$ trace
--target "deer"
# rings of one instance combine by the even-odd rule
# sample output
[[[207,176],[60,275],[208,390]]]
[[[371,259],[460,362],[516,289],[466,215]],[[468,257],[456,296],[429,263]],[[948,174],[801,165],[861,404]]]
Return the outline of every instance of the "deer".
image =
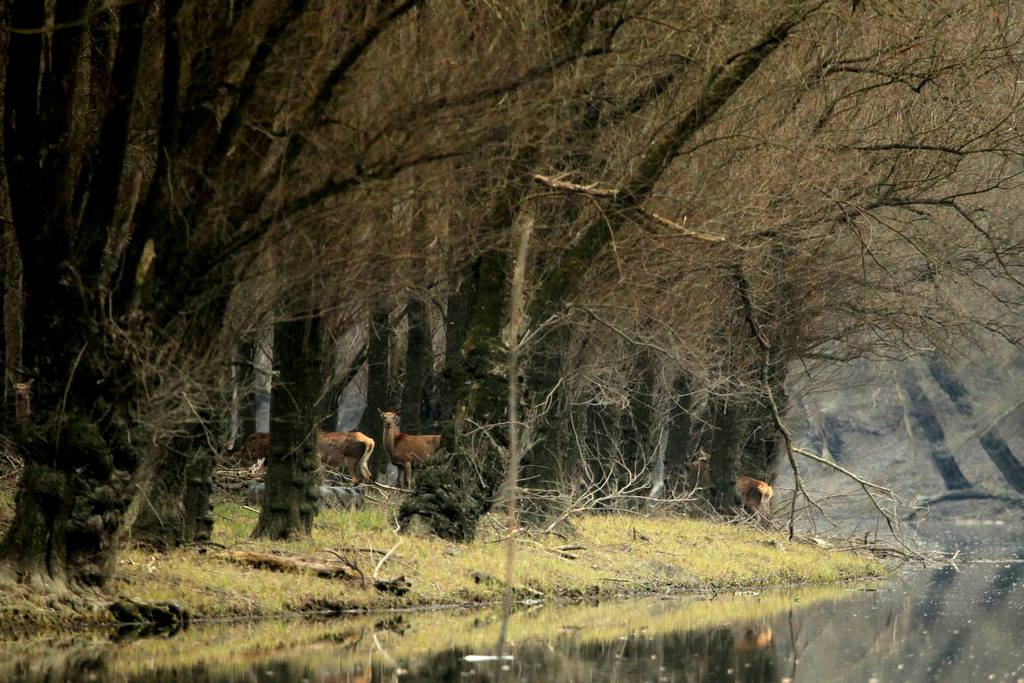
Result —
[[[767,648],[771,645],[773,638],[773,633],[771,627],[767,625],[749,627],[745,629],[743,634],[738,640],[735,646],[736,652],[753,652]]]
[[[321,464],[339,468],[342,464],[346,466],[352,479],[355,484],[372,482],[372,477],[367,464],[375,446],[375,441],[361,432],[322,432],[318,434],[317,450]]]
[[[745,475],[740,475],[736,477],[735,490],[740,499],[742,509],[752,514],[766,518],[770,508],[770,502],[773,495],[773,488],[764,481]],[[710,483],[710,455],[701,449],[693,458],[686,462],[686,468],[697,487],[706,488]]]
[[[399,485],[405,488],[411,488],[412,482],[412,462],[420,463],[424,462],[434,455],[441,447],[441,435],[412,435],[399,432],[399,416],[393,412],[379,411],[383,422],[383,444],[392,464],[400,468],[400,478]]]
[[[742,508],[752,514],[766,518],[770,508],[770,502],[773,495],[773,488],[765,482],[749,476],[741,475],[736,478],[736,492],[740,496]]]
[[[318,432],[317,451],[321,464],[339,468],[342,464],[346,466],[354,483],[368,482],[372,480],[367,464],[375,446],[375,441],[361,432]],[[242,462],[255,463],[262,458],[265,463],[270,451],[270,434],[265,432],[257,432],[248,435],[240,448],[236,449],[235,453],[240,453]]]
[[[269,453],[270,447],[270,435],[266,432],[254,432],[247,435],[241,443],[228,450],[224,455],[224,459],[230,466],[239,466],[243,465],[247,467],[257,464],[261,459],[265,460]]]
[[[702,449],[685,461],[685,469],[687,473],[687,479],[691,482],[693,487],[705,488],[710,484],[709,469],[710,454]]]

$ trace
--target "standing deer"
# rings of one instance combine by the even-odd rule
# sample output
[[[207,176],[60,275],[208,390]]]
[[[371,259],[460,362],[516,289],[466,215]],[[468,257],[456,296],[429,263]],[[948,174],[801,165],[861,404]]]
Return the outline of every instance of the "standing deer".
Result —
[[[742,507],[752,514],[766,518],[770,508],[770,502],[773,495],[773,488],[765,482],[745,475],[739,475],[736,480],[736,492],[740,496]]]
[[[375,446],[375,441],[361,432],[320,432],[318,436],[317,450],[321,464],[339,468],[344,462],[354,483],[371,482],[372,477],[367,464]]]
[[[702,449],[693,456],[688,459],[685,463],[685,469],[687,473],[687,478],[692,487],[706,488],[710,484],[709,466],[710,455]]]
[[[343,463],[346,467],[355,484],[373,481],[367,465],[375,446],[374,440],[360,432],[320,432],[318,436],[317,451],[321,464],[339,468]],[[248,434],[242,446],[234,451],[242,462],[253,464],[261,458],[265,461],[270,451],[270,434],[265,432]]]
[[[398,427],[398,415],[393,412],[379,411],[383,422],[383,441],[384,447],[392,463],[400,468],[400,478],[399,485],[408,488],[412,485],[412,462],[422,463],[427,460],[439,450],[441,445],[441,435],[413,435],[401,433]]]

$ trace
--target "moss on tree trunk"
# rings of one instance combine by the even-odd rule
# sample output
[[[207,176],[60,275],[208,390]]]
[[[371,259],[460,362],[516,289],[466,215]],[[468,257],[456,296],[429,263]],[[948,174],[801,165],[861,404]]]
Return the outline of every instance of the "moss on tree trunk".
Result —
[[[142,490],[138,491],[138,513],[131,527],[131,541],[163,549],[208,540],[212,529],[212,470],[216,454],[209,448],[207,430],[210,424],[197,422],[189,425],[189,433],[173,440],[169,447],[149,456],[155,459],[152,476],[141,484]]]
[[[448,380],[452,389],[453,417],[444,423],[442,443],[447,455],[438,458],[436,463],[416,470],[414,489],[400,507],[399,522],[406,531],[428,531],[442,537],[460,541],[472,540],[481,516],[489,510],[504,473],[505,429],[489,429],[504,422],[507,411],[506,349],[501,334],[507,312],[507,284],[509,257],[504,251],[492,250],[481,256],[475,271],[479,279],[476,284],[477,296],[470,313],[472,321],[463,347],[448,369]],[[487,435],[476,431],[472,437],[465,435],[474,424],[488,430]]]
[[[135,454],[118,453],[109,445],[100,428],[92,418],[73,410],[64,413],[59,426],[55,420],[36,421],[20,428],[16,440],[25,462],[17,496],[15,517],[2,546],[2,555],[12,563],[17,575],[26,582],[63,584],[73,588],[80,586],[102,587],[111,575],[117,547],[117,533],[131,499],[129,484],[136,462]]]

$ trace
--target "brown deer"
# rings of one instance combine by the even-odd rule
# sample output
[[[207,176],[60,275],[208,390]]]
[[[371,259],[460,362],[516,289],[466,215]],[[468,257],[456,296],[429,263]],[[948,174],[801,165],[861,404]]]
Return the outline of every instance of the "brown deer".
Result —
[[[354,483],[371,482],[372,477],[367,464],[375,446],[375,441],[361,432],[320,432],[318,436],[317,450],[320,457],[321,464],[339,468],[342,464],[346,466]]]
[[[687,477],[691,487],[705,488],[710,484],[709,469],[709,465],[710,455],[702,449],[685,462],[685,466]]]
[[[256,464],[261,458],[266,459],[270,449],[270,435],[266,432],[255,432],[247,435],[242,442],[226,452],[223,457],[225,463],[234,467],[243,466],[248,467]]]
[[[747,627],[743,634],[738,640],[735,647],[737,652],[752,652],[764,649],[771,645],[773,638],[773,633],[771,627],[767,625]]]
[[[346,466],[352,479],[356,484],[372,480],[367,464],[375,446],[374,440],[360,432],[320,432],[318,436],[317,451],[321,464],[339,468],[342,464]],[[242,445],[233,452],[238,461],[254,465],[261,457],[266,461],[270,451],[270,434],[265,432],[257,432],[248,435]]]
[[[441,448],[441,435],[413,435],[401,433],[398,426],[398,415],[393,412],[379,411],[383,422],[383,441],[384,447],[392,463],[400,468],[400,478],[399,485],[408,488],[412,486],[412,462],[421,463],[429,459]]]
[[[745,475],[739,475],[736,480],[736,492],[740,496],[742,508],[753,514],[766,518],[770,509],[770,502],[773,495],[773,488],[765,482]]]

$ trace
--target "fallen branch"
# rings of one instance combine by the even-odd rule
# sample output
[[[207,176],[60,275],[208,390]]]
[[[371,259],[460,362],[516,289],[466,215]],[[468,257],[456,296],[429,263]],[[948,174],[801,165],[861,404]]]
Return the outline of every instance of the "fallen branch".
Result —
[[[914,520],[916,516],[927,510],[928,506],[940,503],[964,500],[995,500],[1013,506],[1024,509],[1024,497],[1019,497],[992,493],[982,490],[974,489],[970,490],[953,491],[925,498],[919,498],[915,500],[916,507],[907,517],[908,522]]]
[[[163,629],[175,631],[188,626],[189,620],[188,611],[173,603],[167,602],[149,603],[130,598],[123,598],[108,605],[108,609],[119,623],[138,625],[149,624]]]
[[[368,553],[382,555],[386,555],[388,551],[370,547],[342,546],[337,551],[329,549],[323,549],[327,552],[338,555],[338,552],[343,551]]]
[[[553,554],[562,559],[571,560],[577,560],[579,556],[568,551],[587,550],[583,545],[568,545],[556,547],[547,547],[540,543],[531,539],[526,539],[532,544],[544,551]]]
[[[866,480],[851,471],[812,452],[802,448],[794,447],[793,451],[807,458],[831,468],[843,474],[859,484],[875,508],[885,520],[894,537],[907,553],[918,559],[925,559],[921,554],[904,542],[896,529],[900,521],[895,512],[895,507],[904,503],[891,489]],[[884,495],[893,502],[894,510],[891,514],[882,508],[872,490]],[[920,510],[914,509],[908,519],[912,519]]]
[[[373,573],[373,579],[378,580],[379,571],[384,564],[405,539],[400,539],[378,562]]]
[[[219,555],[226,559],[238,563],[276,571],[301,571],[312,572],[323,578],[338,578],[350,580],[358,580],[365,584],[365,578],[360,570],[353,563],[346,559],[342,559],[336,562],[325,562],[246,551],[230,551]]]

